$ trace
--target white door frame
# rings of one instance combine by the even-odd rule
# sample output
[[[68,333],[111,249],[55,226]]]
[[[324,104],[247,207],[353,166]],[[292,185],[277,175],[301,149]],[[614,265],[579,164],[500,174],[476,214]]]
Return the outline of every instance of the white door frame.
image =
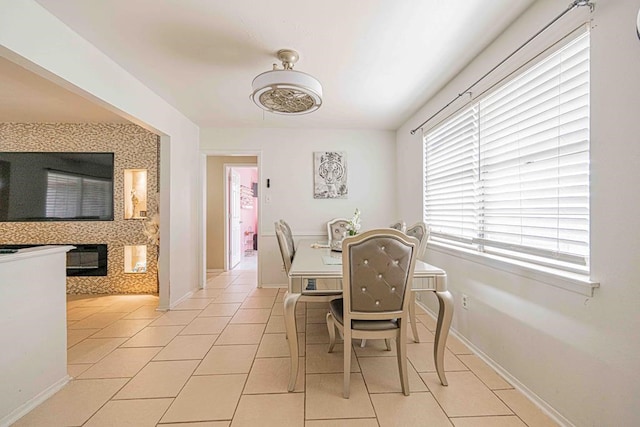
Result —
[[[258,231],[257,272],[258,288],[262,287],[261,276],[260,254],[261,246],[263,246],[259,244],[262,227],[262,208],[261,197],[263,193],[262,176],[262,150],[201,150],[200,173],[201,181],[201,196],[202,198],[200,206],[202,207],[201,218],[199,226],[201,238],[199,244],[199,250],[202,268],[201,275],[202,279],[200,287],[202,288],[206,287],[207,267],[206,256],[207,258],[206,247],[207,201],[207,157],[212,156],[216,157],[239,156],[255,156],[258,164],[244,165],[258,168],[258,196],[257,200],[258,216]],[[228,252],[228,230],[225,224],[225,245],[224,250],[226,255]],[[225,270],[228,270],[228,258],[225,254]],[[227,194],[228,188],[225,191],[225,207],[227,203]]]

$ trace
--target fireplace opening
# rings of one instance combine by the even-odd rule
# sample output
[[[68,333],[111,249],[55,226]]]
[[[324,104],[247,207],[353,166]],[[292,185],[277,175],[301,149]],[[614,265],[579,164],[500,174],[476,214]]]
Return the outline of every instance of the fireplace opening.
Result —
[[[72,244],[64,243],[63,245],[71,245],[76,247],[67,253],[66,262],[66,276],[107,276],[107,244]],[[32,244],[25,245],[0,245],[1,248],[12,249],[20,249],[44,245]]]
[[[97,252],[67,252],[67,268],[72,269],[94,269],[99,267],[99,257]]]
[[[107,244],[73,244],[77,248],[67,252],[67,276],[107,276]]]

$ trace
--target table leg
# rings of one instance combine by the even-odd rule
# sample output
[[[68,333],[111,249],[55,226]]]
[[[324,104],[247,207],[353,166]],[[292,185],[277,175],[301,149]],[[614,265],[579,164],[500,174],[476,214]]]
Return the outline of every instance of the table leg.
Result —
[[[445,376],[444,365],[444,356],[446,341],[449,331],[452,319],[453,311],[453,297],[449,291],[435,292],[439,302],[439,310],[435,336],[434,357],[436,370],[442,385],[447,386],[448,384]]]
[[[296,326],[296,314],[295,314],[297,302],[301,295],[298,293],[288,293],[284,299],[284,315],[285,325],[290,353],[290,375],[288,387],[288,391],[294,392],[298,371],[299,360],[298,349],[298,340]]]
[[[413,334],[413,338],[415,343],[419,343],[420,341],[418,333],[416,318],[416,306],[415,308],[416,300],[416,293],[412,290],[410,294],[409,313],[409,317]]]

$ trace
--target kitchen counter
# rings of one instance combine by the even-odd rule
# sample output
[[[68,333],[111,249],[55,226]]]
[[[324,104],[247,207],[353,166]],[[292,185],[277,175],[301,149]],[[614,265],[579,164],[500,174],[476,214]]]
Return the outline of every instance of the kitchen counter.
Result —
[[[0,426],[10,425],[63,387],[70,379],[67,372],[66,305],[66,252],[74,248],[73,246],[39,246],[19,250],[15,253],[0,255],[0,340],[3,344],[0,359]]]

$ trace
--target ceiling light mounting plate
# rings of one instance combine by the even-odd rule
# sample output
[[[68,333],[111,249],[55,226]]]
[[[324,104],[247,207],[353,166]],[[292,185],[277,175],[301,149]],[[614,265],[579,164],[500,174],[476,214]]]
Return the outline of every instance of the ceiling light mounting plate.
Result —
[[[299,56],[297,52],[293,50],[289,49],[282,49],[277,52],[278,59],[282,62],[283,69],[293,69],[293,65],[299,60]]]

